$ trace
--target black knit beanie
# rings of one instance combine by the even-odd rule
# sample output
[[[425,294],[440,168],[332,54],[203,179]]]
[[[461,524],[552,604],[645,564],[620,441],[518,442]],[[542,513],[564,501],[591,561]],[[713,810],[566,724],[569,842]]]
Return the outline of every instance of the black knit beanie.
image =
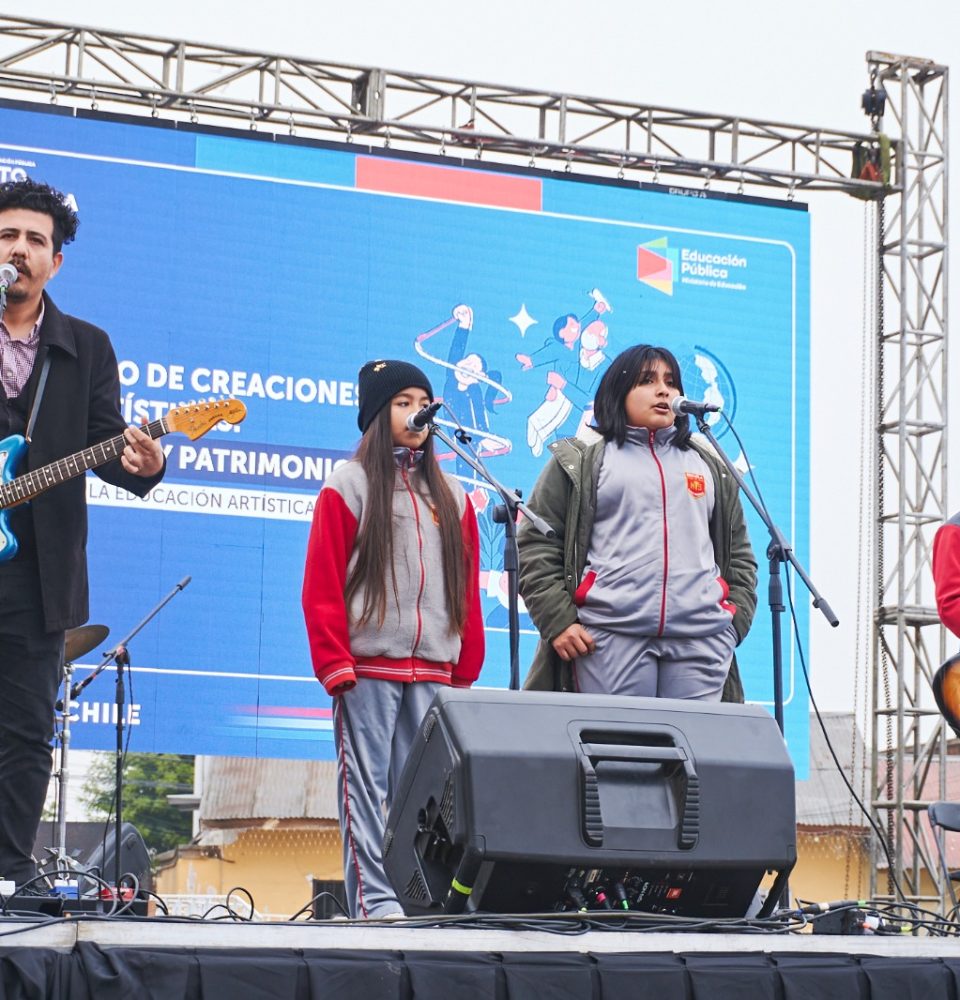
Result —
[[[399,360],[386,359],[367,362],[360,370],[358,376],[358,397],[359,401],[358,426],[364,433],[384,406],[398,393],[409,386],[423,389],[429,396],[432,403],[434,396],[433,389],[429,380],[423,371],[415,365]]]

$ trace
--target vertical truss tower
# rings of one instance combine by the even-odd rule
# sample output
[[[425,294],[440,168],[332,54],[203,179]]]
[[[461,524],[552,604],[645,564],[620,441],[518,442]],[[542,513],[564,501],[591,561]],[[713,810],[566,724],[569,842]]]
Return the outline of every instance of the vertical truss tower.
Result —
[[[889,843],[892,868],[879,848],[873,870],[873,893],[895,897],[898,886],[911,901],[943,901],[946,887],[926,819],[925,806],[946,794],[946,733],[931,694],[931,680],[944,655],[944,638],[933,600],[929,561],[933,535],[946,516],[947,326],[948,292],[947,257],[947,156],[948,68],[925,60],[871,52],[866,55],[872,80],[887,92],[887,111],[895,120],[899,137],[894,156],[899,196],[878,200],[878,250],[876,373],[875,612],[873,626],[872,815]]]

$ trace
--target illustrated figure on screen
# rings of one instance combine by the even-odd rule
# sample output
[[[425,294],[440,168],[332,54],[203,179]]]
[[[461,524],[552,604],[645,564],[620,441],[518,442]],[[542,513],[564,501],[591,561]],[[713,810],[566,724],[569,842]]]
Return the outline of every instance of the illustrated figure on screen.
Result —
[[[524,370],[547,367],[545,400],[529,415],[527,422],[527,444],[534,456],[539,457],[548,441],[571,421],[574,430],[591,401],[598,373],[606,359],[603,349],[607,342],[607,328],[602,316],[611,311],[608,302],[597,288],[589,293],[594,305],[580,318],[574,313],[563,314],[554,322],[552,338],[532,354],[517,353],[516,359]],[[586,345],[582,343],[583,333],[589,333]]]
[[[455,422],[438,417],[437,422],[450,428],[457,423],[468,432],[481,458],[508,454],[513,449],[510,439],[492,432],[489,418],[495,414],[495,408],[511,401],[513,396],[501,382],[502,376],[499,370],[489,370],[486,361],[480,353],[467,350],[475,316],[470,306],[461,303],[453,308],[451,318],[418,336],[414,346],[421,356],[444,369],[446,373],[441,398],[454,414]],[[434,355],[426,345],[431,338],[451,327],[454,331],[445,358]],[[481,490],[485,485],[477,480],[473,470],[457,457],[456,468],[458,477]]]
[[[572,415],[556,432],[559,436],[570,435],[581,436],[593,422],[593,399],[608,360],[605,350],[608,344],[608,328],[606,322],[598,316],[584,327],[580,337],[579,368],[576,379],[577,391]],[[598,303],[598,311],[604,316],[613,311],[597,288],[590,293]],[[580,401],[582,405],[578,407],[576,400]]]
[[[484,621],[487,627],[506,630],[509,625],[509,604],[508,581],[506,574],[502,571],[502,554],[499,563],[500,568],[482,569],[480,575],[480,585],[482,593],[493,602],[491,609],[487,612]],[[518,598],[518,608],[521,628],[530,628],[530,623],[526,607],[523,600]]]
[[[718,355],[699,344],[684,345],[676,349],[684,384],[691,399],[704,401],[723,407],[723,417],[717,412],[706,414],[705,420],[718,438],[724,437],[737,414],[737,391],[735,382],[728,367]],[[739,471],[746,473],[751,468],[738,444],[734,464]],[[718,340],[722,338],[715,334],[711,339]]]
[[[302,601],[314,672],[333,701],[346,892],[352,918],[380,918],[403,911],[383,870],[382,849],[386,814],[412,742],[437,689],[445,685],[468,687],[478,678],[485,650],[478,581],[479,541],[475,512],[456,477],[441,472],[434,453],[432,434],[407,429],[406,419],[435,399],[430,381],[418,367],[396,359],[365,363],[358,374],[359,426],[363,436],[354,458],[334,471],[320,491],[308,543]]]
[[[126,428],[120,409],[120,387],[116,356],[105,331],[60,311],[45,289],[63,264],[62,246],[74,240],[79,219],[62,194],[45,184],[29,179],[0,185],[0,264],[11,265],[16,273],[6,292],[7,305],[1,323],[0,436],[21,435],[28,439],[24,472],[123,434],[127,443],[119,457],[95,469],[99,478],[142,497],[161,480],[166,465],[159,443],[137,428]],[[0,875],[41,895],[48,891],[37,880],[37,865],[31,854],[50,779],[54,711],[63,665],[65,630],[84,624],[88,616],[88,582],[85,549],[87,530],[85,478],[80,475],[49,488],[29,504],[11,508],[0,566]],[[0,448],[7,455],[24,441],[6,438]],[[135,534],[126,543],[137,545]]]
[[[558,442],[530,497],[529,506],[556,530],[550,540],[524,523],[519,526],[520,589],[541,638],[525,687],[639,696],[744,701],[734,651],[749,631],[756,605],[756,561],[748,537],[737,485],[708,444],[691,436],[688,416],[675,417],[669,402],[683,392],[679,364],[667,348],[639,344],[619,354],[603,374],[594,402],[595,440],[589,444],[571,437]]]

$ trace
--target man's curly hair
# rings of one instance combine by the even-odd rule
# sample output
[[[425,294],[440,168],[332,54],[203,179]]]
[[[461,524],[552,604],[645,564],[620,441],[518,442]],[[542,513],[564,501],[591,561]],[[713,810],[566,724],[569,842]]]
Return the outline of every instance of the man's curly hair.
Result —
[[[39,212],[50,216],[53,221],[53,253],[59,253],[63,245],[71,242],[75,237],[79,223],[78,215],[69,207],[63,194],[47,184],[27,178],[23,180],[13,181],[0,184],[0,212],[12,209],[24,209]]]

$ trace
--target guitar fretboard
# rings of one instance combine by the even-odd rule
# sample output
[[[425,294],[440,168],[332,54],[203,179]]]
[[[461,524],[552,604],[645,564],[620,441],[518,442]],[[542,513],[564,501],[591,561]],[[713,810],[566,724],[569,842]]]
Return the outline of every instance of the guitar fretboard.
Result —
[[[9,482],[0,485],[0,509],[9,508],[28,501],[53,486],[75,477],[117,458],[127,444],[122,434],[17,477]],[[139,428],[155,439],[169,432],[162,417]]]

